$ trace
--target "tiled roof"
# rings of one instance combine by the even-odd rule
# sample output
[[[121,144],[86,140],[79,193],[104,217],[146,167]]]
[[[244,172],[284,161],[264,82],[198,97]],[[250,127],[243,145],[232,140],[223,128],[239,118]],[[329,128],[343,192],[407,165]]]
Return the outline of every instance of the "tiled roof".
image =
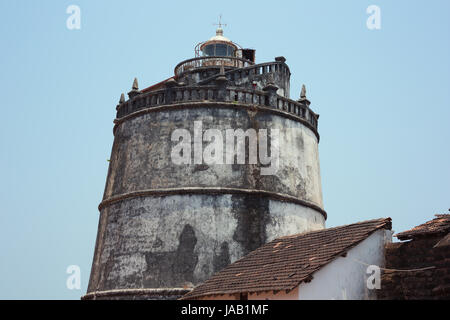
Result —
[[[171,77],[153,85],[142,90],[140,91],[143,93],[156,90],[161,89],[167,81],[173,78],[175,79],[177,77]]]
[[[203,296],[270,291],[291,290],[295,288],[302,282],[309,282],[312,278],[312,274],[365,239],[376,230],[383,229],[391,229],[391,218],[379,219],[361,222],[343,226],[278,238],[266,244],[228,266],[214,275],[208,280],[183,297],[182,299],[195,299]]]
[[[435,219],[429,221],[425,223],[415,227],[409,230],[399,233],[395,235],[398,239],[402,240],[406,240],[411,239],[418,237],[432,235],[441,233],[444,234],[450,232],[450,214],[437,214]]]

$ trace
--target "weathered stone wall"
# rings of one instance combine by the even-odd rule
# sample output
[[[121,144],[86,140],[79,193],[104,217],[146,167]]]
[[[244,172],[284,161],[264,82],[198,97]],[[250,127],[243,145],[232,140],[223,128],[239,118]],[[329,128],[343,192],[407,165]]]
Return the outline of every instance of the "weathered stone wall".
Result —
[[[110,290],[121,288],[181,288],[199,284],[209,278],[212,274],[278,236],[309,231],[323,228],[325,218],[312,209],[292,204],[288,204],[258,196],[234,195],[175,195],[163,197],[143,197],[125,200],[111,205],[102,210],[102,224],[106,225],[98,244],[100,252],[97,258],[96,275],[91,280],[89,291]]]
[[[141,190],[171,188],[202,187],[222,187],[264,190],[289,195],[322,207],[322,196],[317,136],[301,123],[286,118],[231,104],[229,108],[211,107],[206,103],[196,108],[173,110],[145,114],[124,122],[117,128],[110,163],[110,170],[107,181],[104,199],[123,194]],[[278,129],[280,134],[279,168],[275,175],[261,175],[259,165],[239,164],[224,164],[210,165],[202,164],[180,165],[174,164],[171,158],[171,151],[175,144],[170,140],[173,130],[182,128],[190,131],[192,139],[192,160],[193,156],[194,121],[201,121],[203,130],[213,128],[221,131],[224,139],[226,129],[247,129],[252,128],[256,131],[263,129]],[[209,143],[205,142],[203,148]]]
[[[450,299],[450,246],[442,246],[434,247],[443,236],[436,237],[427,237],[420,239],[416,239],[406,242],[398,242],[387,245],[386,250],[386,268],[390,269],[405,270],[428,268],[430,269],[415,271],[384,271],[381,278],[381,289],[378,295],[379,299],[399,300],[422,299]]]
[[[88,293],[122,289],[153,288],[168,288],[168,291],[199,284],[230,263],[276,237],[325,228],[325,213],[323,209],[318,149],[318,138],[315,132],[301,122],[279,115],[242,105],[230,103],[212,107],[206,102],[193,108],[170,108],[164,111],[145,113],[130,118],[117,125],[103,202],[100,206],[101,212],[96,247]],[[236,164],[207,165],[203,164],[175,165],[171,158],[171,149],[175,144],[171,139],[171,133],[177,128],[188,129],[193,134],[194,121],[202,121],[204,130],[211,128],[222,130],[229,129],[278,129],[280,133],[279,167],[274,175],[261,175],[260,165]]]

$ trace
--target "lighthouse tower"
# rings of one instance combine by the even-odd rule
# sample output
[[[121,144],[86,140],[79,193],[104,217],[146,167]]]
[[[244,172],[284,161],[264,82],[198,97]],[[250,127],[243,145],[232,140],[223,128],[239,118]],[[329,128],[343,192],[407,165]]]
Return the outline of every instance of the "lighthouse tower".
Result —
[[[181,62],[175,68],[173,77],[140,91],[136,78],[126,100],[122,93],[114,122],[114,140],[103,199],[99,206],[100,213],[97,237],[88,290],[83,299],[177,299],[221,269],[265,243],[277,237],[325,228],[326,213],[323,208],[318,148],[318,115],[311,110],[304,85],[298,99],[294,100],[289,97],[290,70],[284,57],[277,57],[271,62],[255,64],[255,50],[243,48],[225,37],[220,24],[214,37],[195,46],[195,57]]]

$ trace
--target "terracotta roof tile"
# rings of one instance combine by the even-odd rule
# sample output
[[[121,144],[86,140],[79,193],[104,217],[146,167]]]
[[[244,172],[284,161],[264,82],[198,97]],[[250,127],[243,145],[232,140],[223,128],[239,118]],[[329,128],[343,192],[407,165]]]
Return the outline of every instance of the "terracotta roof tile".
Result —
[[[399,233],[395,235],[398,239],[403,240],[407,240],[419,237],[438,234],[444,234],[444,235],[450,231],[450,214],[437,214],[435,219],[429,221],[425,223],[415,227],[409,230]]]
[[[391,218],[378,219],[366,221],[348,225],[278,238],[266,244],[233,263],[214,275],[208,280],[183,297],[182,299],[194,299],[205,296],[231,294],[245,292],[278,291],[284,290],[289,291],[295,288],[302,282],[310,282],[312,274],[365,239],[376,230],[383,229],[391,229]]]

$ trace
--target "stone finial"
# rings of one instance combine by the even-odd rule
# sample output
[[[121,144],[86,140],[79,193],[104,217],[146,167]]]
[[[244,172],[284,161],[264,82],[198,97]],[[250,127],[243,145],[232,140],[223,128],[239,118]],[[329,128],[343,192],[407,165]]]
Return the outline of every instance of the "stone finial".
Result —
[[[134,78],[131,91],[128,94],[129,98],[131,99],[140,94],[141,92],[139,90],[138,86],[138,82],[137,78]]]
[[[304,84],[303,83],[300,95],[301,100],[302,99],[306,99],[306,88]]]
[[[139,90],[138,86],[138,82],[137,78],[134,78],[133,84],[132,86],[132,90]]]
[[[120,99],[119,102],[120,104],[125,102],[125,98],[124,93],[121,93]]]
[[[303,83],[300,95],[300,99],[298,100],[297,101],[309,107],[309,106],[311,103],[306,97],[306,88],[304,84]]]

